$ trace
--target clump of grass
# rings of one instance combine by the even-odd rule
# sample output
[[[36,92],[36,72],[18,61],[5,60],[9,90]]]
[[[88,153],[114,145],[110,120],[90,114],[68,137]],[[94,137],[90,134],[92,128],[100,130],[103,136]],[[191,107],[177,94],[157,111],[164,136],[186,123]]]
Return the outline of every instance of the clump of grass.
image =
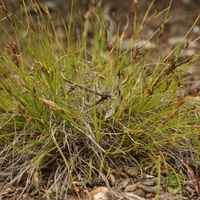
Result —
[[[76,37],[74,23],[72,15],[69,24],[64,26],[67,41],[63,41],[56,29],[49,13],[44,7],[37,7],[37,21],[33,20],[25,5],[23,7],[26,20],[9,19],[14,24],[15,38],[10,37],[10,43],[6,47],[2,38],[1,43],[1,48],[0,69],[1,73],[0,82],[0,141],[1,147],[0,151],[2,159],[1,170],[7,175],[3,185],[7,185],[22,182],[27,190],[34,186],[43,192],[40,187],[44,176],[49,175],[49,180],[54,179],[53,183],[46,180],[47,193],[58,187],[56,193],[63,193],[73,190],[79,194],[78,190],[89,185],[95,184],[94,177],[101,176],[101,181],[109,185],[106,175],[108,167],[117,167],[115,160],[121,159],[128,163],[137,161],[142,168],[149,165],[153,169],[152,163],[166,173],[173,171],[178,172],[176,166],[177,152],[190,149],[198,159],[199,145],[198,139],[199,129],[199,105],[188,96],[178,97],[179,84],[190,65],[198,59],[198,55],[194,56],[189,62],[180,64],[177,59],[181,50],[180,46],[176,46],[171,52],[156,63],[149,61],[154,52],[153,50],[138,49],[122,52],[113,49],[107,50],[106,45],[106,35],[104,29],[104,23],[98,15],[94,16],[98,23],[93,41],[89,48],[82,39],[86,37],[85,33]],[[2,26],[0,31],[8,35],[6,28]],[[25,176],[28,181],[23,181]],[[129,63],[131,57],[133,62]],[[196,168],[197,163],[193,163]]]

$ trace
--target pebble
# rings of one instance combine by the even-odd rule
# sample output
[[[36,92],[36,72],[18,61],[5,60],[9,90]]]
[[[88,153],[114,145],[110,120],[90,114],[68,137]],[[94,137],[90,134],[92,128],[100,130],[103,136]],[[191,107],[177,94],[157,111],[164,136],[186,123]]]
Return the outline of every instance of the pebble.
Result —
[[[187,39],[185,37],[179,36],[175,36],[177,37],[172,37],[168,39],[168,44],[172,45],[176,45],[182,43],[183,43],[183,44],[187,42]]]

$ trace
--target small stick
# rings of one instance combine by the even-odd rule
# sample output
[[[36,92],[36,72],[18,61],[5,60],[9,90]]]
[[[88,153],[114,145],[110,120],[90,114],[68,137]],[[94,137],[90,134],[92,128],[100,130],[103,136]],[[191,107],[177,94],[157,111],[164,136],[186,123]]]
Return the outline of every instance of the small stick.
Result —
[[[102,98],[95,103],[98,104],[102,101],[107,100],[105,99],[109,98],[114,96],[108,92],[106,92],[100,93],[94,90],[92,90],[82,85],[76,83],[72,81],[65,78],[63,74],[61,74],[64,81],[80,88],[81,89],[83,89],[89,92],[99,96]]]

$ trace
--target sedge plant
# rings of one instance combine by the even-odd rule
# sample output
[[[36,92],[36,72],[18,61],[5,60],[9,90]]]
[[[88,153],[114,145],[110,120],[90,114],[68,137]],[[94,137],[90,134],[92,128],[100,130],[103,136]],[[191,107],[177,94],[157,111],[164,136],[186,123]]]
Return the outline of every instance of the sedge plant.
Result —
[[[176,153],[190,149],[198,160],[199,156],[199,103],[188,96],[179,96],[179,85],[188,68],[199,58],[198,54],[193,56],[191,60],[185,63],[179,63],[178,59],[179,53],[183,50],[180,45],[171,48],[169,53],[156,62],[150,61],[155,50],[146,50],[142,48],[121,52],[117,46],[108,49],[106,42],[105,23],[100,13],[92,13],[91,23],[94,29],[94,38],[87,43],[87,33],[76,30],[76,20],[82,20],[75,6],[71,8],[67,25],[62,17],[62,28],[55,25],[47,8],[39,4],[33,5],[36,12],[36,16],[31,15],[24,0],[22,7],[23,12],[18,18],[8,11],[6,5],[2,3],[1,18],[6,17],[0,24],[1,33],[0,80],[0,145],[1,171],[6,175],[0,186],[23,183],[26,191],[33,186],[40,192],[45,192],[40,189],[42,179],[46,180],[47,193],[56,190],[57,195],[73,191],[80,195],[79,191],[84,188],[95,183],[94,178],[100,176],[103,182],[109,185],[106,175],[108,167],[113,168],[118,167],[117,159],[126,160],[126,164],[137,161],[142,173],[144,166],[152,166],[152,162],[160,169],[154,172],[160,177],[162,173],[172,174],[179,173],[176,168]],[[9,32],[4,24],[5,20],[9,21],[14,33],[14,38]],[[60,28],[65,35],[64,40],[58,30]],[[82,21],[79,29],[85,27]],[[194,161],[193,166],[197,167],[198,162]],[[5,37],[10,39],[5,45]],[[143,20],[142,25],[138,30],[142,30]],[[159,163],[154,160],[158,158]]]

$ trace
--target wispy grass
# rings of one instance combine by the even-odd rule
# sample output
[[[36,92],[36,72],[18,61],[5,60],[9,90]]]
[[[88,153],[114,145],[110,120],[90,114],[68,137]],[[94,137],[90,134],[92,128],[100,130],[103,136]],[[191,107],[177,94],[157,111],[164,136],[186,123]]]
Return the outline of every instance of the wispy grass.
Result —
[[[193,165],[197,168],[199,155],[199,104],[188,96],[179,97],[178,93],[180,81],[191,64],[200,58],[197,54],[187,63],[178,63],[177,58],[181,50],[180,45],[171,50],[170,54],[155,63],[149,61],[154,52],[150,50],[138,49],[131,51],[121,52],[113,49],[109,50],[106,47],[106,38],[104,23],[98,15],[94,16],[98,22],[92,43],[88,46],[80,39],[87,37],[77,33],[72,13],[68,25],[63,24],[67,40],[62,40],[47,10],[43,7],[37,7],[37,17],[33,18],[24,3],[23,7],[25,20],[10,19],[11,24],[15,24],[15,37],[10,37],[10,43],[5,45],[2,37],[1,46],[0,69],[1,73],[0,82],[0,116],[1,171],[9,174],[3,184],[8,184],[22,181],[24,176],[29,177],[25,189],[34,185],[39,190],[40,183],[44,174],[54,174],[54,183],[48,188],[50,192],[54,186],[63,189],[57,191],[64,192],[70,189],[74,189],[78,192],[77,180],[82,187],[87,183],[91,183],[96,174],[100,174],[104,182],[108,183],[103,172],[110,163],[114,163],[117,157],[139,163],[141,167],[149,165],[159,157],[157,174],[161,174],[160,170],[169,170],[176,167],[175,158],[178,152],[191,149],[197,160]],[[5,27],[1,24],[1,33],[9,34]],[[130,63],[130,57],[136,58]],[[80,181],[80,174],[84,180]]]

